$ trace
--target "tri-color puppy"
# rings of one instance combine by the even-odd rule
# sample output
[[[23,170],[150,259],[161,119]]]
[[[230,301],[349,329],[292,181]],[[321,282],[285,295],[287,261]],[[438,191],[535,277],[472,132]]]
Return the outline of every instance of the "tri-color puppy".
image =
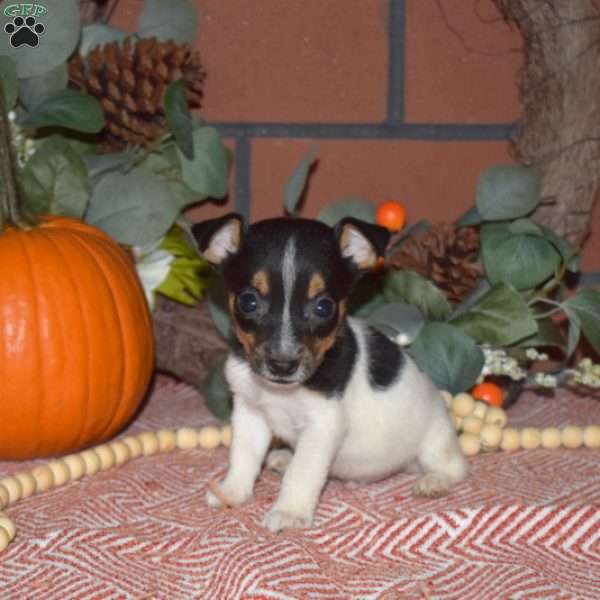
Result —
[[[263,522],[271,531],[310,526],[321,492],[329,476],[364,481],[381,479],[416,463],[423,472],[414,489],[419,495],[438,496],[465,477],[467,469],[442,397],[431,381],[398,346],[362,321],[346,316],[346,303],[353,286],[362,273],[372,269],[390,238],[386,229],[347,218],[332,228],[318,221],[296,218],[278,218],[258,222],[245,229],[239,216],[233,214],[194,225],[192,231],[204,258],[219,268],[226,289],[235,338],[224,371],[234,397],[233,430],[229,470],[219,489],[233,505],[249,500],[274,435],[284,440],[293,450],[293,455],[275,451],[272,463],[289,462],[283,477],[280,494]],[[209,491],[206,499],[210,506],[220,506],[222,501]]]

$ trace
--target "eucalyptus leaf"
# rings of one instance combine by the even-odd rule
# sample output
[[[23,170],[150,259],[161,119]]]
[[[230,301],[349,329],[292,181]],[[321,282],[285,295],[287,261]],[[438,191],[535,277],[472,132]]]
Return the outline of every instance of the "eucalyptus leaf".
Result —
[[[552,243],[560,254],[563,260],[567,262],[567,270],[573,273],[579,272],[580,267],[581,257],[569,241],[561,237],[552,230],[543,226],[540,226],[544,236],[551,243]]]
[[[61,127],[87,133],[98,133],[104,126],[104,112],[98,101],[90,95],[76,90],[66,89],[52,96],[33,108],[22,122],[22,126],[31,128],[52,127]]]
[[[563,307],[572,321],[575,315],[581,324],[581,329],[586,338],[597,353],[600,355],[600,292],[591,288],[584,288],[579,290],[572,296],[563,302]]]
[[[485,343],[495,346],[501,346],[510,345],[524,338],[535,334],[538,329],[536,321],[522,296],[509,283],[501,282],[495,285],[472,306],[469,311],[453,319],[450,323],[459,328],[465,333],[480,343]]]
[[[481,299],[484,295],[488,293],[491,288],[491,286],[488,280],[483,278],[478,281],[477,285],[467,296],[462,302],[455,307],[450,318],[455,318],[465,313]]]
[[[64,138],[57,136],[51,136],[44,141],[26,163],[23,175],[23,183],[27,208],[34,213],[41,213],[65,215],[78,218],[82,217],[87,207],[89,198],[87,170],[85,164],[79,155]]]
[[[224,375],[224,368],[226,357],[216,363],[210,371],[201,391],[205,399],[206,406],[215,417],[223,421],[229,421],[233,408],[233,397]]]
[[[85,218],[89,223],[102,229],[122,244],[142,246],[160,239],[174,223],[180,209],[173,197],[167,183],[144,166],[139,166],[126,173],[110,171],[100,179],[94,188]]]
[[[417,336],[424,325],[425,321],[419,310],[414,306],[403,303],[388,303],[376,309],[366,318],[366,322],[373,327],[377,329],[395,341],[400,334],[403,338],[403,345],[412,343]]]
[[[489,224],[482,226],[481,236],[482,254],[486,272],[489,280],[493,284],[505,281],[512,285],[518,290],[524,290],[532,288],[543,282],[555,273],[560,263],[560,257],[554,246],[547,240],[534,235],[512,233],[508,225],[503,223],[497,224]]]
[[[369,223],[375,223],[375,214],[376,210],[373,204],[366,200],[360,199],[340,199],[329,204],[319,212],[317,219],[333,227],[337,222],[346,217],[353,217]]]
[[[476,195],[476,205],[478,213],[483,221],[489,221],[510,220],[525,216],[535,209],[540,199],[540,183],[539,176],[532,168],[519,165],[495,165],[485,170],[481,175],[478,183]]]
[[[184,183],[202,199],[209,197],[216,198],[223,198],[228,192],[228,180],[231,158],[218,133],[214,127],[203,126],[196,129],[192,132],[194,159],[189,161],[178,148],[177,153],[181,167],[181,176]]]
[[[18,94],[18,84],[16,66],[14,60],[8,56],[0,56],[0,80],[4,94],[5,109],[8,111],[12,110],[16,103]]]
[[[511,233],[516,234],[528,234],[540,237],[544,237],[544,233],[539,225],[527,218],[519,218],[509,224],[508,228]]]
[[[476,206],[469,209],[462,215],[455,222],[457,226],[467,226],[476,225],[481,224],[482,220]]]
[[[126,39],[129,35],[127,32],[115,27],[104,24],[95,23],[83,27],[81,33],[81,38],[79,46],[79,52],[82,56],[86,56],[97,47],[112,42],[120,42]]]
[[[193,122],[190,112],[185,92],[185,85],[182,79],[170,82],[165,91],[164,105],[167,123],[169,129],[172,133],[177,144],[182,153],[188,160],[193,161],[194,157]]]
[[[33,110],[38,106],[67,87],[68,79],[68,68],[66,63],[62,63],[51,69],[37,76],[19,80],[19,98],[24,107],[29,111]]]
[[[399,250],[407,240],[417,236],[431,228],[431,223],[427,220],[422,219],[408,226],[404,227],[401,234],[393,237],[391,244],[387,250],[387,254],[390,255]]]
[[[560,348],[564,348],[565,344],[564,338],[559,328],[551,318],[545,318],[537,320],[538,328],[538,332],[535,334],[526,338],[519,342],[518,346],[527,348],[532,347],[539,348],[537,347],[550,346]]]
[[[581,334],[581,322],[576,312],[568,310],[566,307],[565,312],[568,318],[568,329],[567,352],[566,350],[567,359],[572,356],[578,346]]]
[[[419,367],[429,375],[438,388],[454,393],[465,391],[471,388],[481,373],[484,363],[483,353],[474,340],[458,329],[448,323],[430,323],[425,325],[410,348],[410,353]]]
[[[389,302],[401,302],[416,306],[427,320],[439,320],[444,319],[450,314],[452,309],[450,304],[442,292],[430,281],[411,271],[393,271],[386,276],[384,286],[384,297]]]
[[[171,40],[181,44],[194,42],[199,22],[198,13],[193,4],[187,0],[145,0],[143,9],[138,22],[137,34],[142,38],[156,37],[160,41]]]
[[[296,167],[286,183],[284,190],[284,207],[287,214],[292,215],[297,214],[299,204],[305,189],[309,173],[313,165],[317,159],[317,145],[312,145]]]
[[[94,185],[97,179],[110,171],[123,170],[132,163],[135,157],[134,152],[129,150],[117,153],[95,154],[84,154],[82,158],[85,162],[87,166],[91,184]]]
[[[44,32],[34,37],[39,42],[34,46],[21,44],[14,48],[11,42],[12,36],[5,33],[5,26],[13,21],[14,15],[6,15],[4,11],[0,11],[0,55],[9,56],[15,60],[18,78],[27,78],[37,76],[50,70],[65,62],[75,49],[79,40],[80,30],[80,18],[77,0],[62,0],[58,2],[52,2],[43,13],[36,16],[37,24],[44,27]]]

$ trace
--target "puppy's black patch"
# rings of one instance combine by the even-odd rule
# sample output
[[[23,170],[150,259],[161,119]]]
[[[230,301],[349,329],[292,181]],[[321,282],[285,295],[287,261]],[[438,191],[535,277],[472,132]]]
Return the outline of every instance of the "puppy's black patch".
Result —
[[[405,362],[404,354],[399,346],[390,340],[380,332],[370,327],[366,339],[367,343],[368,361],[368,375],[370,384],[373,388],[380,389],[385,389],[391,385],[397,380],[403,369]]]
[[[352,374],[358,355],[358,346],[354,334],[348,325],[344,323],[339,331],[334,344],[325,355],[321,364],[310,378],[303,384],[309,389],[322,393],[327,397],[331,397],[343,394]]]

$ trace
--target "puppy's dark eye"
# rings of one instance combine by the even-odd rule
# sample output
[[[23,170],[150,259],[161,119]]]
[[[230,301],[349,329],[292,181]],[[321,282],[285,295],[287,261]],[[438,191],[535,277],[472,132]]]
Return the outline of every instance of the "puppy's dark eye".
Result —
[[[332,300],[328,298],[324,297],[319,299],[314,307],[314,314],[321,318],[326,318],[330,317],[333,313],[334,309],[334,304]]]
[[[257,309],[258,303],[257,297],[255,293],[251,292],[243,292],[238,298],[238,307],[242,313],[252,313]]]

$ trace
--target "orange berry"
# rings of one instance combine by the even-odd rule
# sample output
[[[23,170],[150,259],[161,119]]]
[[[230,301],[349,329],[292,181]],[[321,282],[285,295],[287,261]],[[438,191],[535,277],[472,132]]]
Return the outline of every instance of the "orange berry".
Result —
[[[484,401],[492,406],[497,406],[501,407],[503,403],[503,390],[496,384],[489,382],[485,382],[475,385],[471,390],[471,394],[475,399]]]
[[[404,226],[406,218],[406,212],[404,207],[399,202],[392,200],[381,203],[376,210],[376,223],[386,228],[391,231],[399,231]]]

